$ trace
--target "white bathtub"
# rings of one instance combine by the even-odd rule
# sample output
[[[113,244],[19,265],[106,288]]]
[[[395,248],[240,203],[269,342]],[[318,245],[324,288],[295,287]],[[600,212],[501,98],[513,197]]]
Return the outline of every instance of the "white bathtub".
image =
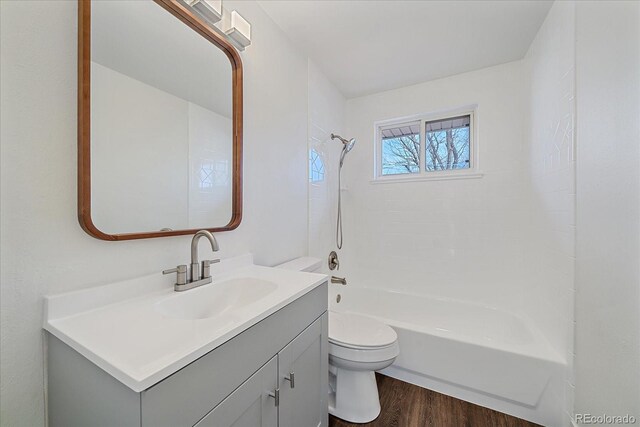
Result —
[[[468,302],[411,295],[383,290],[333,285],[330,290],[330,309],[338,311],[358,313],[379,319],[395,329],[399,337],[400,354],[395,363],[383,373],[409,382],[548,426],[561,426],[563,417],[563,400],[565,361],[557,354],[537,328],[528,320],[503,311]],[[341,296],[340,304],[335,302],[338,292]]]

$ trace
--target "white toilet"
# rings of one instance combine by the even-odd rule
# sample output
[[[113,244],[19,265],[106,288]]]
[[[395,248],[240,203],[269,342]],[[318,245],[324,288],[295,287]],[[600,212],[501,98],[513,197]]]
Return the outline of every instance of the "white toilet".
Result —
[[[380,402],[374,372],[390,366],[399,354],[399,349],[396,332],[386,324],[371,318],[351,313],[329,311],[329,413],[341,419],[355,423],[365,423],[374,420],[380,414]],[[314,272],[321,270],[321,262],[318,258],[302,257],[278,266],[292,270]]]

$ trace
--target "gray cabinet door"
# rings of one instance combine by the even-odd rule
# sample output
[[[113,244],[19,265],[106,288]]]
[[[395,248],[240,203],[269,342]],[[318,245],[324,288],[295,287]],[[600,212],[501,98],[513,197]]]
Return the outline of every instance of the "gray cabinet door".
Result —
[[[194,427],[278,427],[278,410],[275,399],[268,394],[275,391],[277,387],[277,356],[275,356],[241,385],[230,395],[197,423]]]
[[[279,415],[279,427],[327,427],[328,364],[327,353],[327,317],[326,312],[292,341],[278,354],[279,364],[280,402]],[[294,381],[290,381],[292,376]]]

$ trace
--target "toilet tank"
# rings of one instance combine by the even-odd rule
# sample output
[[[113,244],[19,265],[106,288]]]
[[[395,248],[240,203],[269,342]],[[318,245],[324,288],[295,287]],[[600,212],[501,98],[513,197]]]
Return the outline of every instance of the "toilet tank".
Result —
[[[300,257],[276,266],[276,268],[280,268],[297,271],[310,272],[320,272],[321,270],[322,263],[320,259],[312,257]]]

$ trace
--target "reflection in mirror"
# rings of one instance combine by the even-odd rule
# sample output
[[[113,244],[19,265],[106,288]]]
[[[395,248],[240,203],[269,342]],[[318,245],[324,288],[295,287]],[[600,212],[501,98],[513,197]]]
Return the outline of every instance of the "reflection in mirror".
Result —
[[[224,52],[151,0],[127,1],[92,1],[91,27],[91,205],[93,222],[100,231],[111,234],[222,227],[232,219],[233,165],[232,86],[232,66]]]

